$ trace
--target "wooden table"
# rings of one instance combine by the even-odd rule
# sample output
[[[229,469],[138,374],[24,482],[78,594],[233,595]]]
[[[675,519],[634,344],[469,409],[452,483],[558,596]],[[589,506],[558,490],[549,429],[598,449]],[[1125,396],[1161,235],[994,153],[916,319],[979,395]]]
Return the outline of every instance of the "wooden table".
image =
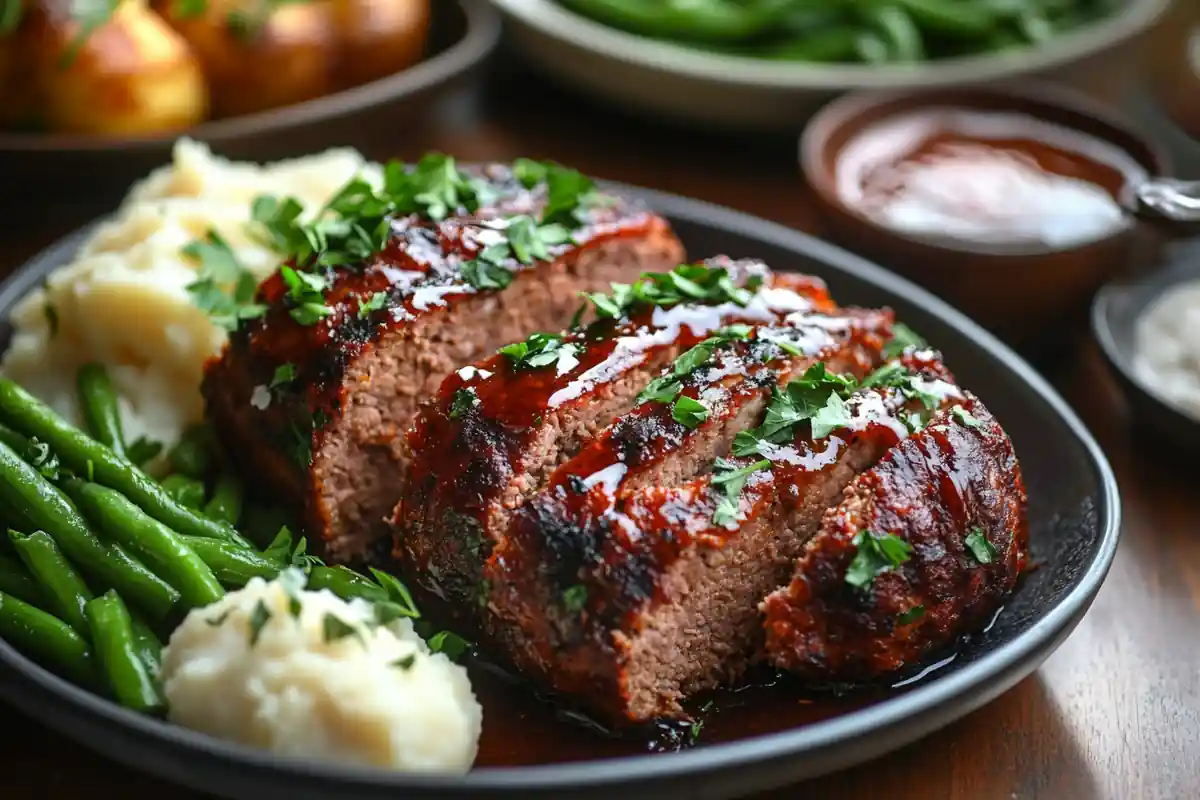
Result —
[[[1091,612],[1064,646],[1033,676],[990,705],[917,744],[872,763],[769,797],[869,798],[932,798],[1084,800],[1091,798],[1175,800],[1200,797],[1200,514],[1194,500],[1199,472],[1162,464],[1159,453],[1132,434],[1124,404],[1089,342],[1068,358],[1043,368],[1084,418],[1114,464],[1125,503],[1124,535],[1113,569]],[[412,158],[433,147],[469,160],[508,159],[520,155],[555,158],[596,175],[689,195],[753,212],[802,229],[818,228],[794,165],[794,141],[709,137],[591,110],[585,104],[547,88],[534,88],[529,77],[495,76],[487,91],[470,90],[448,101],[426,127],[412,133],[397,155]],[[9,710],[0,708],[0,796],[8,800],[86,797],[93,800],[154,796],[201,800],[198,796],[111,764]],[[0,246],[0,266],[10,267],[79,222],[50,215],[41,228],[8,233]]]

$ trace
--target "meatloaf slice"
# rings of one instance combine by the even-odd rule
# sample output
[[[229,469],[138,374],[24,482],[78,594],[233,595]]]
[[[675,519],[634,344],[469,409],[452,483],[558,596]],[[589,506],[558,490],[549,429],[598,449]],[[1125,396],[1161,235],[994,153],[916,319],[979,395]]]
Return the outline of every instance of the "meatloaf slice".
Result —
[[[570,219],[583,220],[570,230],[561,222],[537,229],[537,218],[548,207],[546,181],[529,188],[506,167],[492,166],[478,175],[474,193],[488,202],[469,214],[463,207],[438,222],[416,214],[384,221],[388,239],[382,251],[363,262],[321,268],[297,277],[282,270],[258,288],[258,301],[268,307],[264,316],[241,324],[219,359],[207,366],[203,387],[210,419],[248,478],[303,512],[305,532],[326,558],[339,562],[357,559],[387,530],[385,519],[399,499],[407,458],[403,435],[416,408],[455,369],[536,330],[561,330],[578,306],[578,293],[606,290],[612,282],[629,282],[645,271],[665,272],[683,260],[683,248],[666,221],[636,204],[616,199],[575,209]],[[313,305],[326,311],[318,320],[303,318]],[[323,296],[310,303],[313,283],[323,288]],[[530,245],[531,230],[542,236]]]
[[[443,382],[434,401],[421,409],[408,436],[412,460],[402,502],[395,508],[396,556],[410,580],[455,609],[474,608],[480,592],[482,564],[506,530],[511,512],[543,486],[553,470],[637,401],[636,396],[665,365],[715,331],[733,323],[777,322],[800,310],[831,312],[834,307],[822,282],[806,276],[772,274],[761,262],[715,259],[705,264],[685,267],[666,276],[647,275],[633,290],[640,295],[648,280],[687,274],[690,282],[713,286],[727,278],[734,287],[751,281],[755,288],[732,303],[720,292],[707,303],[696,302],[635,308],[618,319],[607,318],[552,338],[538,334],[515,347],[451,374]]]
[[[792,583],[765,598],[766,657],[775,665],[808,679],[824,681],[862,681],[917,663],[955,638],[984,626],[1016,584],[1027,550],[1026,495],[1019,466],[1007,435],[981,402],[968,392],[960,404],[938,414],[928,426],[890,451],[877,466],[855,479],[798,560]]]
[[[775,397],[762,425],[734,440],[738,458],[709,460],[700,476],[683,483],[636,487],[627,491],[587,483],[540,496],[519,512],[501,557],[507,562],[503,579],[492,578],[492,605],[502,602],[506,624],[496,632],[525,670],[612,723],[637,722],[683,715],[679,702],[690,694],[734,679],[749,662],[763,639],[757,605],[763,595],[786,581],[806,539],[818,529],[824,512],[856,475],[872,465],[933,407],[960,396],[935,354],[910,352],[876,371],[838,407],[836,418],[822,416],[783,429],[777,427],[813,389],[816,369]]]

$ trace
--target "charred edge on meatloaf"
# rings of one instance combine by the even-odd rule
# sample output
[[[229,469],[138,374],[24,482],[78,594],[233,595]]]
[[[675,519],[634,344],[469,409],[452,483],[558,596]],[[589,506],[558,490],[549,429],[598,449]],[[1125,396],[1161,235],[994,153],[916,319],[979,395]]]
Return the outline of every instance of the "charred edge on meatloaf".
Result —
[[[1025,561],[1027,547],[1026,496],[1020,469],[1006,433],[978,399],[966,392],[960,405],[940,412],[926,428],[903,442],[846,489],[843,502],[828,513],[820,533],[809,542],[789,585],[768,596],[764,602],[767,659],[804,678],[823,682],[866,681],[915,664],[936,650],[985,625],[1014,586]],[[847,583],[847,571],[857,554],[856,537],[862,532],[896,535],[911,547],[910,559],[877,575],[865,589]],[[985,536],[995,553],[990,563],[981,563],[967,542],[970,535]]]
[[[373,391],[369,371],[356,368],[369,354],[401,344],[421,363],[389,371],[387,383],[440,379],[452,369],[521,335],[514,327],[528,315],[536,326],[557,329],[566,323],[577,302],[573,291],[606,289],[610,280],[633,280],[642,270],[668,270],[683,260],[682,248],[665,221],[636,204],[621,200],[591,208],[586,224],[573,232],[573,242],[549,247],[554,264],[510,265],[517,275],[504,292],[476,291],[461,270],[491,240],[490,220],[523,213],[537,214],[545,203],[544,187],[526,191],[507,167],[493,166],[482,171],[496,199],[489,207],[434,223],[413,215],[392,220],[389,244],[368,262],[327,268],[325,302],[333,312],[313,325],[301,325],[288,315],[287,288],[278,272],[259,286],[257,300],[269,307],[263,318],[243,322],[220,357],[207,366],[203,389],[209,414],[223,440],[237,452],[245,475],[283,500],[306,508],[306,530],[327,557],[340,561],[362,553],[374,534],[387,534],[383,519],[398,498],[398,481],[404,457],[399,434],[408,426],[408,416],[391,413],[393,405],[410,415],[426,388],[412,387],[412,398],[365,397]],[[562,298],[530,312],[515,300],[505,306],[504,296],[524,296],[560,273],[571,277]],[[359,475],[372,491],[397,491],[385,502],[364,495],[368,490],[324,474]],[[373,426],[363,408],[363,425],[348,423],[349,408],[367,405],[379,411]],[[615,266],[600,256],[621,246],[638,251]],[[359,309],[379,292],[387,295],[382,307],[359,316]],[[289,364],[294,376],[283,385],[272,385],[277,369]],[[455,330],[442,330],[437,320],[457,318],[466,315]]]
[[[717,329],[729,324],[778,321],[802,309],[833,310],[824,285],[806,276],[773,275],[759,263],[735,263],[724,259],[707,262],[727,269],[736,283],[753,276],[764,280],[744,307],[730,302],[713,305],[687,304],[641,311],[631,320],[601,320],[590,326],[565,333],[563,342],[574,347],[568,359],[534,369],[517,368],[507,356],[497,355],[451,374],[443,381],[434,402],[421,409],[408,436],[413,458],[403,499],[393,513],[397,559],[411,580],[454,607],[481,596],[482,566],[505,529],[510,512],[544,484],[550,472],[614,419],[634,405],[636,395],[665,364]]]
[[[519,668],[615,724],[644,721],[653,716],[681,714],[676,703],[643,702],[628,691],[621,638],[635,634],[637,612],[662,592],[670,574],[648,561],[608,560],[612,542],[640,540],[642,533],[621,510],[639,490],[666,491],[710,470],[714,458],[726,455],[736,432],[759,424],[772,389],[821,359],[859,378],[882,360],[882,348],[890,333],[890,313],[851,310],[836,316],[798,314],[788,317],[789,326],[756,327],[750,340],[732,343],[716,352],[711,363],[684,379],[684,394],[705,398],[712,412],[704,423],[690,430],[674,421],[668,406],[651,402],[640,405],[601,434],[598,440],[556,471],[548,487],[516,512],[506,538],[484,570],[490,586],[485,625],[490,638],[516,662]],[[762,343],[786,335],[802,356],[774,349],[761,354]],[[670,527],[647,534],[668,549],[681,534]],[[654,436],[635,433],[649,428],[631,419],[653,418]],[[664,516],[686,515],[687,507],[663,507]],[[752,614],[761,592],[745,602]],[[637,447],[624,447],[629,435],[636,435]],[[742,654],[730,653],[730,670]]]

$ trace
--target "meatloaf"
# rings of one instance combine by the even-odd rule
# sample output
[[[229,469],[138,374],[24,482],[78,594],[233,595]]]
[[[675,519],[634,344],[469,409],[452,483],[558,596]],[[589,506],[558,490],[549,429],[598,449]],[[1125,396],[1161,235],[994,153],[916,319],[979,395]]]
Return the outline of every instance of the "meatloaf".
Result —
[[[983,627],[1013,589],[1027,553],[1026,496],[1020,469],[1006,433],[978,399],[966,392],[960,403],[937,414],[930,424],[889,451],[879,463],[849,484],[840,503],[828,511],[818,534],[808,542],[790,583],[764,600],[767,659],[775,665],[810,680],[844,682],[871,680],[916,663],[965,632]]]
[[[760,658],[823,681],[873,675],[906,665],[975,625],[1014,586],[1024,534],[1024,492],[1008,440],[976,398],[958,387],[936,351],[900,340],[888,310],[838,308],[816,280],[759,270],[764,276],[749,304],[716,310],[694,303],[653,311],[626,309],[624,314],[561,334],[571,359],[543,357],[540,366],[498,356],[451,375],[413,425],[411,479],[395,515],[395,556],[403,573],[464,631],[557,697],[614,726],[687,716],[680,702],[696,692],[732,681]],[[979,536],[999,554],[978,577],[941,563],[941,554],[982,546]],[[905,579],[904,603],[872,607],[864,574],[898,599]],[[951,442],[938,467],[915,464],[932,440]],[[903,571],[880,559],[898,550],[920,551]],[[867,544],[848,531],[851,517],[877,526]],[[954,513],[921,526],[953,503],[952,491],[965,492]],[[933,629],[916,623],[915,603],[928,608]],[[815,575],[827,580],[815,595],[799,593]],[[885,487],[872,505],[865,504],[866,487]],[[637,357],[613,357],[635,340]],[[826,540],[840,543],[835,556],[820,549]],[[938,578],[922,572],[925,562],[937,562]],[[905,484],[897,476],[907,468],[916,479]],[[987,445],[972,450],[973,437],[987,437]]]
[[[418,404],[435,393],[447,374],[535,331],[562,329],[580,305],[579,293],[607,290],[612,282],[631,282],[645,271],[665,272],[683,261],[683,248],[665,220],[630,201],[597,195],[577,172],[491,166],[469,177],[440,161],[424,181],[452,203],[445,209],[425,200],[425,211],[392,216],[335,220],[333,232],[383,232],[376,252],[362,259],[319,258],[286,266],[259,287],[256,299],[266,312],[239,325],[220,357],[208,365],[203,384],[209,418],[247,477],[301,512],[310,542],[329,560],[343,562],[361,559],[381,536],[387,539],[386,520],[398,499],[408,458],[403,435]],[[462,182],[479,201],[471,212],[445,187],[448,180]],[[371,214],[372,195],[353,199],[359,214]]]

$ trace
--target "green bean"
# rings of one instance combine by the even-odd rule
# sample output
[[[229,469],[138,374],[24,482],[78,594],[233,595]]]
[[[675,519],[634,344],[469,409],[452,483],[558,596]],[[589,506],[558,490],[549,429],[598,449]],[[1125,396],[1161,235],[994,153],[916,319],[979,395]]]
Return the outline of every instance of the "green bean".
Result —
[[[203,607],[224,597],[224,591],[206,563],[192,551],[178,534],[165,525],[149,516],[117,491],[97,484],[72,479],[64,482],[64,488],[87,517],[97,524],[102,532],[138,556],[178,591],[188,608]]]
[[[162,644],[151,628],[142,619],[130,612],[135,650],[152,677],[156,682],[161,671],[161,662]]]
[[[42,594],[47,600],[48,610],[67,623],[85,638],[90,635],[85,614],[86,605],[94,596],[82,578],[51,537],[42,530],[27,535],[11,530],[8,535],[23,562],[40,586]]]
[[[160,485],[127,459],[118,455],[73,427],[47,406],[10,379],[0,377],[0,421],[29,436],[36,436],[49,444],[61,460],[79,475],[94,475],[94,481],[120,491],[150,515],[181,533],[235,541],[248,545],[232,527],[208,518],[175,502]]]
[[[29,450],[30,440],[26,437],[6,426],[0,426],[0,442],[2,442],[18,453],[23,455]]]
[[[152,675],[140,657],[129,612],[118,594],[111,590],[89,602],[86,610],[93,637],[95,652],[112,691],[118,702],[131,709],[147,713],[157,711],[163,703]]]
[[[210,568],[221,583],[228,587],[237,588],[244,586],[253,578],[258,577],[268,581],[278,577],[286,565],[277,562],[267,558],[251,549],[247,549],[228,542],[198,537],[184,537],[185,542]]]
[[[119,456],[125,456],[125,441],[117,392],[104,365],[99,363],[90,363],[81,367],[77,374],[77,388],[80,407],[91,436],[108,447]]]
[[[894,4],[907,13],[920,25],[928,28],[932,31],[945,36],[974,38],[986,36],[996,28],[1001,21],[1001,15],[980,3],[952,2],[948,0],[892,0]]]
[[[96,673],[87,641],[65,622],[5,592],[0,591],[0,637],[42,665],[66,676],[78,683],[89,686],[94,685]]]
[[[694,0],[689,3],[652,3],[645,0],[563,0],[564,5],[615,27],[652,37],[713,42],[734,42],[753,38],[776,27],[795,11],[796,0],[749,0],[743,3],[736,3],[725,0]]]
[[[857,39],[861,30],[857,26],[841,25],[817,32],[800,35],[792,39],[773,46],[763,54],[770,59],[812,62],[840,62],[853,60],[857,54]]]
[[[168,460],[172,468],[177,472],[195,479],[204,479],[212,470],[215,459],[215,445],[213,433],[207,424],[196,424],[188,427],[183,433],[178,441],[168,452]]]
[[[312,569],[308,577],[307,588],[314,591],[327,589],[340,598],[347,600],[359,598],[375,602],[389,601],[388,591],[373,581],[343,566],[330,567],[318,566]]]
[[[202,481],[188,477],[182,474],[176,473],[167,476],[161,480],[161,484],[175,502],[185,507],[195,509],[201,509],[205,503],[205,488]]]
[[[26,463],[7,445],[0,443],[0,496],[6,504],[25,509],[34,529],[40,529],[50,534],[61,549],[85,573],[93,576],[104,586],[116,588],[156,619],[163,618],[180,598],[180,594],[137,560],[118,544],[102,542],[85,519],[63,493],[47,481],[31,466]]]
[[[212,497],[204,508],[205,514],[211,518],[236,526],[242,516],[243,496],[243,486],[239,476],[233,470],[225,469],[218,477],[214,487]]]
[[[864,18],[880,35],[887,44],[889,60],[904,63],[916,62],[924,59],[925,51],[920,32],[909,15],[895,5],[872,6],[864,12]]]
[[[37,583],[29,573],[22,562],[9,556],[0,556],[0,591],[39,608],[45,609],[48,603]]]

